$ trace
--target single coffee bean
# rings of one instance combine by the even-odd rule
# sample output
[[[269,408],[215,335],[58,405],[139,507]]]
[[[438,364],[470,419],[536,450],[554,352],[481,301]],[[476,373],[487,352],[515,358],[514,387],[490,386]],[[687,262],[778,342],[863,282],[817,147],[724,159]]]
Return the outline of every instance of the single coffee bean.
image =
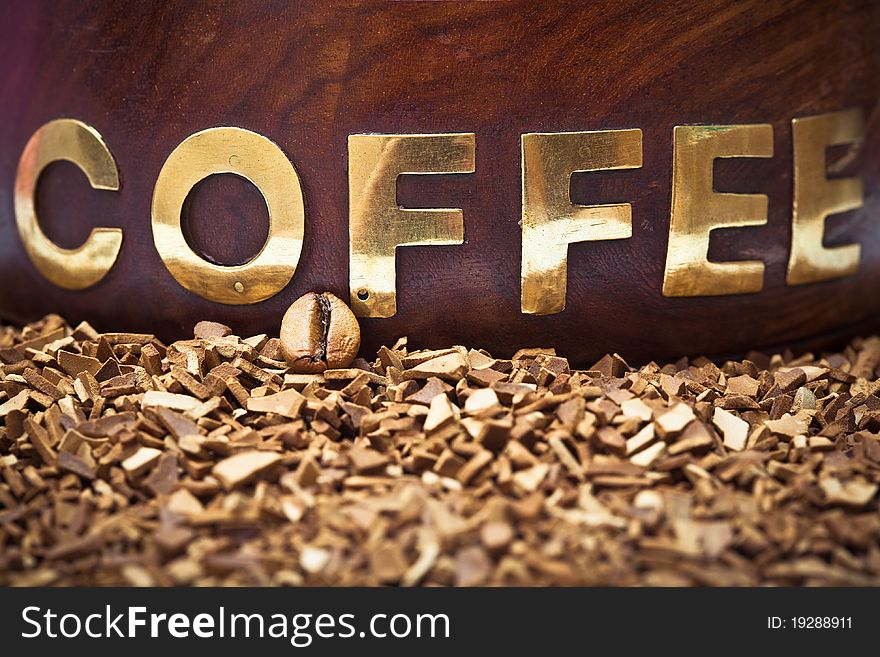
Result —
[[[349,366],[356,356],[360,346],[360,328],[356,318],[350,308],[336,296],[328,292],[320,294],[311,292],[301,297],[292,304],[283,317],[280,332],[280,349],[285,359],[296,373],[316,373]]]

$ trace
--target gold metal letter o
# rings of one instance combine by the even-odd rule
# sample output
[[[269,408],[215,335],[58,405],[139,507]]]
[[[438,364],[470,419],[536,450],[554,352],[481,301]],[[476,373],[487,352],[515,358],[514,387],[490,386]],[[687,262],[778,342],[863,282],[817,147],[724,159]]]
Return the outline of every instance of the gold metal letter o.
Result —
[[[294,274],[301,253],[304,230],[304,205],[299,177],[293,165],[277,145],[262,135],[237,127],[217,127],[195,133],[184,140],[170,153],[157,178],[152,201],[152,226],[155,246],[167,269],[183,287],[206,299],[230,305],[252,304],[272,297],[285,287]],[[258,188],[266,203],[269,216],[269,237],[260,252],[249,262],[235,266],[222,266],[208,262],[195,253],[186,242],[181,227],[181,212],[185,200],[191,189],[204,178],[218,173],[231,173],[244,177]]]

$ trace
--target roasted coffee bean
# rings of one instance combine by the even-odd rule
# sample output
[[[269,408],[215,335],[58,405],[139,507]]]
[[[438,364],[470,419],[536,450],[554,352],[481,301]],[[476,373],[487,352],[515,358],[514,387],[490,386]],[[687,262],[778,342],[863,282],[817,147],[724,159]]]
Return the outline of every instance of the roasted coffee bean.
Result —
[[[320,294],[311,292],[301,297],[293,303],[283,317],[280,332],[280,345],[282,354],[293,370],[300,373],[315,373],[330,369],[346,368],[355,359],[360,345],[360,327],[350,308],[336,296],[328,292]]]

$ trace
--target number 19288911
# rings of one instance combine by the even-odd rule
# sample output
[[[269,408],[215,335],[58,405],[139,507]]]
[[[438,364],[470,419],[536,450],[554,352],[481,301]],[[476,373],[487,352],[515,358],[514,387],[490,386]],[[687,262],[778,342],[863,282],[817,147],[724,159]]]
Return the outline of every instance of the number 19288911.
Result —
[[[767,629],[852,629],[853,625],[851,616],[793,616],[786,618],[778,616],[767,616]]]

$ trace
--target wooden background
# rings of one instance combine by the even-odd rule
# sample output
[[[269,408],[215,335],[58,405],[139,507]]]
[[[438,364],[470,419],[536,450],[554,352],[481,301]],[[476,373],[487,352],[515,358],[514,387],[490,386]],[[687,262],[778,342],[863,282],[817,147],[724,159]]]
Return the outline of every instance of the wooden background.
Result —
[[[465,219],[465,245],[398,249],[397,316],[363,321],[366,350],[409,334],[411,346],[474,345],[505,356],[521,346],[550,345],[581,363],[614,349],[635,362],[698,353],[719,354],[872,328],[880,310],[880,2],[849,1],[553,2],[50,2],[5,3],[0,12],[0,315],[18,321],[54,311],[103,329],[156,331],[165,339],[189,336],[197,319],[219,319],[241,333],[277,332],[281,316],[293,299],[310,290],[329,290],[347,299],[348,264],[346,138],[362,132],[476,132],[477,164],[475,175],[403,177],[398,200],[407,207],[462,207]],[[264,134],[282,147],[300,172],[307,209],[305,242],[295,279],[275,298],[250,306],[224,306],[201,299],[179,286],[165,270],[153,245],[149,216],[153,185],[165,158],[180,141],[197,130],[220,125],[241,126]],[[644,167],[638,170],[574,176],[571,196],[580,203],[631,202],[634,236],[628,240],[574,245],[570,248],[567,309],[561,314],[537,318],[520,312],[520,133],[635,127],[644,130]],[[762,293],[712,298],[668,299],[660,296],[669,222],[673,126],[680,123],[760,123],[773,124],[775,158],[727,160],[716,165],[716,190],[767,193],[770,203],[768,226],[715,232],[711,259],[762,259],[767,265]],[[864,109],[869,139],[845,172],[860,171],[865,181],[865,207],[829,220],[826,243],[862,242],[859,276],[792,289],[784,284],[790,237],[792,175],[790,119],[858,106]],[[95,192],[72,164],[54,164],[43,175],[38,201],[45,232],[64,247],[80,245],[93,225],[122,226],[126,236],[117,265],[101,283],[85,292],[64,292],[42,279],[26,257],[14,224],[12,192],[17,160],[29,136],[45,121],[72,116],[93,125],[104,137],[121,168],[121,192]],[[244,262],[258,251],[267,231],[267,213],[255,188],[234,176],[217,176],[198,186],[189,199],[185,222],[196,249],[220,263]],[[836,148],[830,160],[853,154]]]

